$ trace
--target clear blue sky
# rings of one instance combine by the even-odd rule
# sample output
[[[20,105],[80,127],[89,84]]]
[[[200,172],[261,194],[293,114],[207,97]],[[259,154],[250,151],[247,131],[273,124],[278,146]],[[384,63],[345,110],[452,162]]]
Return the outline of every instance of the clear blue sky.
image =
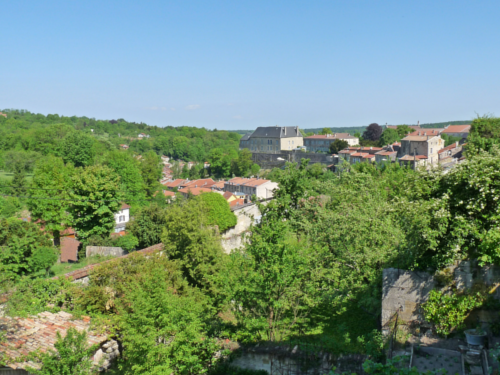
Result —
[[[305,128],[367,125],[372,122],[392,124],[472,119],[476,113],[500,113],[500,1],[373,0],[283,1],[208,1],[29,1],[1,1],[0,108],[20,108],[45,114],[82,115],[104,119],[124,118],[131,121],[142,121],[152,125],[184,125],[223,129],[252,129],[257,126],[290,125]]]

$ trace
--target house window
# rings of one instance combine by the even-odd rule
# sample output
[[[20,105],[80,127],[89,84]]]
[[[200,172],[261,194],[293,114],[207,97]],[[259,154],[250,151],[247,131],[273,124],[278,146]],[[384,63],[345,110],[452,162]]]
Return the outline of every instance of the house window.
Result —
[[[433,148],[431,148],[431,155],[433,152]]]

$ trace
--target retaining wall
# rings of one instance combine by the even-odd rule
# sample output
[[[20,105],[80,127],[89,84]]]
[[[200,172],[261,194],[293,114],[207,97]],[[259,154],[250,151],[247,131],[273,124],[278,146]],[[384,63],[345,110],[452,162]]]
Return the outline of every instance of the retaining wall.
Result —
[[[86,249],[86,257],[89,257],[94,255],[109,256],[119,257],[127,254],[127,252],[120,247],[114,247],[92,246],[87,246]]]
[[[334,163],[334,159],[332,155],[326,154],[315,153],[311,153],[296,151],[283,151],[279,153],[252,153],[252,158],[253,162],[265,169],[270,169],[276,167],[281,167],[287,162],[299,162],[303,159],[310,159],[310,164],[319,163],[329,165]]]

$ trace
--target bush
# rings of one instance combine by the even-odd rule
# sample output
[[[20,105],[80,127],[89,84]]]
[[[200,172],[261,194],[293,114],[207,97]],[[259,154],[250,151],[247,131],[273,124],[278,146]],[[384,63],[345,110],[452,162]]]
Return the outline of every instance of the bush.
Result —
[[[68,329],[66,336],[62,338],[59,332],[56,333],[57,337],[57,341],[54,345],[56,351],[49,350],[43,353],[36,353],[31,355],[31,359],[41,361],[42,365],[40,369],[28,368],[29,372],[35,375],[53,375],[70,374],[89,375],[93,373],[92,368],[92,356],[97,349],[98,345],[89,346],[87,342],[87,333],[84,331],[80,333],[74,327]]]
[[[207,210],[208,208],[207,223],[209,225],[216,225],[219,227],[219,231],[222,232],[231,227],[235,226],[237,222],[237,218],[231,210],[229,205],[225,198],[221,195],[217,193],[205,193],[200,195],[198,199],[206,204]]]
[[[479,293],[470,295],[446,294],[440,291],[432,290],[429,297],[428,301],[423,304],[424,316],[427,320],[435,325],[436,332],[441,335],[448,336],[453,328],[460,329],[464,327],[463,323],[472,310],[481,306],[484,301],[484,297]]]
[[[63,308],[69,307],[73,305],[73,299],[72,295],[73,291],[77,287],[68,280],[64,278],[54,279],[39,279],[33,280],[30,278],[23,278],[16,286],[12,295],[10,296],[6,306],[7,313],[12,316],[22,316],[35,315],[44,311],[58,312]]]

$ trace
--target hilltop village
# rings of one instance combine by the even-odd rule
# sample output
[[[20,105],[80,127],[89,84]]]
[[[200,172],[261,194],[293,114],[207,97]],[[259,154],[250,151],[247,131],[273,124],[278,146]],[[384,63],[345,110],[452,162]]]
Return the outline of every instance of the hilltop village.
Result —
[[[328,127],[314,132],[294,126],[258,127],[248,134],[188,127],[157,127],[117,120],[37,114],[18,110],[2,110],[0,117],[0,374],[110,373],[115,374],[262,374],[391,373],[474,373],[498,366],[499,276],[498,226],[500,181],[500,119],[480,116],[468,124],[367,126],[344,133]]]

